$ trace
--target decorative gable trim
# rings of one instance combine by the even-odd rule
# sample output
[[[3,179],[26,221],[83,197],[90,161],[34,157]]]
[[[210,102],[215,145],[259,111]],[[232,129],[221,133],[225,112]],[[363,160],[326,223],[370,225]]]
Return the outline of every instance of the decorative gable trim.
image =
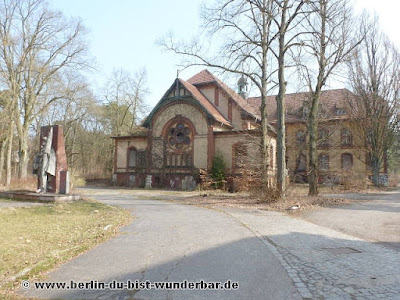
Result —
[[[150,114],[146,117],[142,123],[142,126],[150,128],[154,118],[157,113],[166,105],[174,103],[174,104],[178,101],[185,103],[191,104],[199,108],[205,114],[207,118],[213,121],[218,122],[229,127],[232,127],[232,125],[201,93],[196,87],[185,81],[181,79],[177,78],[161,99],[153,109]]]

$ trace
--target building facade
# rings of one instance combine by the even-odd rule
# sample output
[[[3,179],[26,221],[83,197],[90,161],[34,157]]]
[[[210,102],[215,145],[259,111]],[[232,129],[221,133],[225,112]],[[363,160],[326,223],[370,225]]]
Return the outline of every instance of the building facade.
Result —
[[[330,183],[334,184],[341,183],[349,178],[355,178],[364,179],[371,175],[371,170],[365,150],[364,141],[359,136],[351,114],[352,103],[358,100],[356,96],[346,89],[324,90],[321,95],[318,119],[319,127],[317,147],[319,158],[319,183]],[[307,121],[311,106],[310,93],[303,92],[301,93],[286,94],[285,98],[286,110],[286,159],[289,176],[292,182],[307,182],[308,166],[308,154]],[[276,121],[276,102],[275,97],[267,97],[269,121],[273,125]],[[248,101],[255,109],[261,105],[260,97],[248,98]],[[387,163],[386,158],[380,173],[387,174]]]
[[[131,135],[114,137],[115,143],[115,153],[113,181],[121,185],[136,187],[160,187],[178,189],[193,189],[196,185],[199,169],[210,171],[214,156],[218,153],[222,155],[227,167],[227,173],[232,175],[239,174],[243,153],[249,157],[257,157],[259,147],[252,145],[251,140],[260,140],[260,107],[261,101],[259,97],[247,98],[246,82],[242,77],[239,81],[237,93],[208,71],[204,70],[187,80],[177,78],[162,98],[143,122],[138,131]],[[339,183],[350,175],[365,178],[370,172],[364,148],[355,137],[349,111],[349,103],[355,100],[355,95],[345,89],[322,91],[319,110],[319,138],[318,145],[320,182]],[[286,125],[287,167],[290,180],[294,182],[307,182],[308,162],[307,119],[311,102],[309,93],[286,94]],[[270,154],[271,173],[275,172],[276,160],[276,132],[274,128],[276,121],[276,104],[275,95],[267,98],[269,129]],[[387,164],[385,163],[381,173],[387,173]]]
[[[114,137],[115,143],[115,152],[113,180],[118,184],[136,187],[159,187],[179,189],[193,189],[196,185],[198,169],[210,170],[214,156],[217,152],[224,157],[228,174],[235,174],[238,164],[238,151],[243,149],[248,140],[260,135],[259,127],[260,121],[259,114],[245,99],[208,71],[204,70],[186,81],[182,79],[177,78],[162,98],[143,122],[138,132],[129,136],[122,136]],[[270,127],[269,141],[273,155],[271,162],[274,168],[276,145],[276,135],[274,129]],[[255,155],[256,149],[248,149],[248,155]],[[242,84],[239,90],[245,92],[244,82],[238,82]]]

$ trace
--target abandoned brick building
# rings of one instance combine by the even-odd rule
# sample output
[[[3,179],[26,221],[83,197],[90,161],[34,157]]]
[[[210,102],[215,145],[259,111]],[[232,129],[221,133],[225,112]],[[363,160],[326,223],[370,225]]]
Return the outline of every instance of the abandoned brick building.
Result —
[[[238,92],[234,91],[206,69],[187,80],[177,78],[148,116],[144,120],[139,130],[132,135],[113,137],[115,141],[115,152],[113,180],[118,184],[137,187],[167,187],[177,189],[191,189],[195,184],[194,172],[199,169],[210,170],[215,153],[220,153],[224,157],[228,174],[235,174],[238,164],[238,151],[242,151],[249,136],[260,136],[260,98],[249,98],[246,94],[246,83],[243,79],[238,81]],[[362,155],[362,149],[354,145],[350,123],[346,111],[346,101],[354,95],[345,89],[323,91],[320,110],[324,120],[320,123],[319,162],[321,178],[325,176],[343,171],[365,174],[367,166],[359,159]],[[306,181],[307,165],[306,118],[310,102],[308,93],[286,94],[287,167],[291,180]],[[269,138],[271,154],[271,172],[275,171],[276,145],[276,133],[274,129],[274,123],[276,119],[276,104],[275,97],[269,97],[267,101],[270,125]],[[247,149],[247,155],[256,155],[251,153],[252,149]]]

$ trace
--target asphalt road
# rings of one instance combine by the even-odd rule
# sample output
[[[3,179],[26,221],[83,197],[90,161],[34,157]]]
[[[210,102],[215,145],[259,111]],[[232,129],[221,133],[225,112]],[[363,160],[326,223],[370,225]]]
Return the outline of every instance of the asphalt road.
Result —
[[[326,195],[332,197],[337,197],[355,200],[353,204],[301,212],[298,216],[310,222],[355,236],[362,238],[366,240],[379,243],[385,246],[400,250],[400,190],[390,192],[375,194],[346,194]]]
[[[238,220],[226,214],[208,209],[170,202],[155,200],[134,199],[128,194],[120,194],[112,190],[100,190],[92,197],[108,204],[121,206],[131,211],[134,219],[131,224],[121,229],[121,234],[72,260],[49,274],[47,282],[71,282],[87,282],[94,280],[106,282],[134,280],[147,281],[196,281],[203,280],[209,282],[213,281],[224,282],[228,280],[239,283],[239,289],[235,290],[130,290],[113,291],[105,290],[37,290],[33,288],[21,292],[27,297],[58,299],[264,299],[302,299],[290,278],[262,240]]]

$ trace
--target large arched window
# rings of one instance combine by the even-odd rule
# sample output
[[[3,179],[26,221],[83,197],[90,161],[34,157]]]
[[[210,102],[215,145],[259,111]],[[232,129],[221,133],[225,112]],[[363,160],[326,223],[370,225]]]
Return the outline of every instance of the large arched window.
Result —
[[[170,167],[193,167],[193,147],[194,131],[193,126],[183,119],[178,119],[170,124],[165,135],[165,145],[166,149],[165,154],[165,166]]]

